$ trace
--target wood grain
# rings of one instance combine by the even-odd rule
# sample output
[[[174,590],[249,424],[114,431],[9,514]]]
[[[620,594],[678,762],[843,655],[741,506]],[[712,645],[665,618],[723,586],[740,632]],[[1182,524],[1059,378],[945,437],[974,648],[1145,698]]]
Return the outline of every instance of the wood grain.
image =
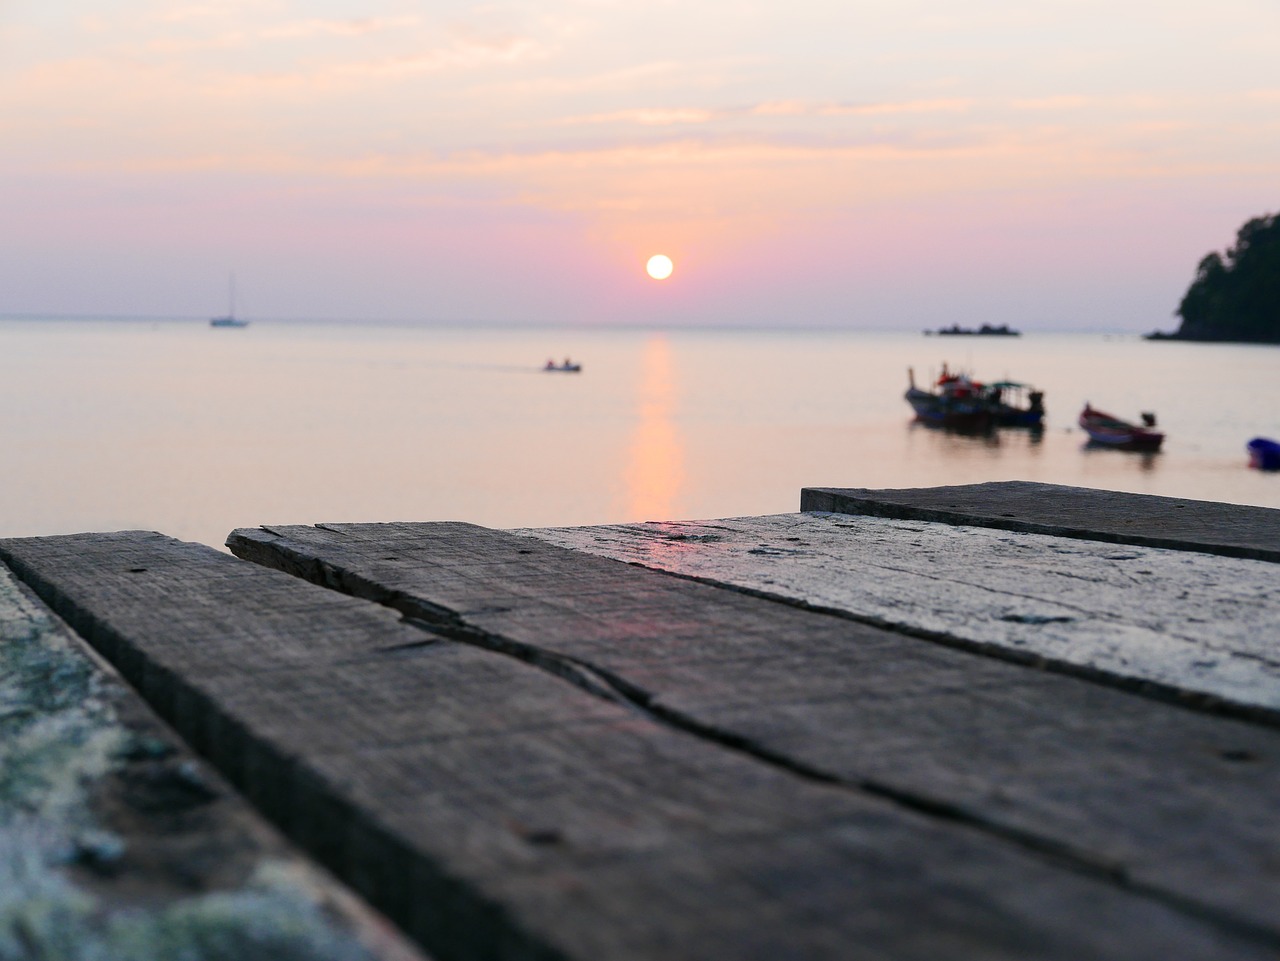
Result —
[[[779,598],[1014,659],[1043,662],[1054,669],[1083,674],[1124,687],[1158,689],[1174,700],[1197,700],[1224,711],[1280,724],[1280,579],[1269,562],[939,523],[841,514],[801,513],[697,522],[669,522],[520,531],[549,543]]]
[[[412,961],[425,958],[411,943],[275,832],[209,765],[197,759],[117,675],[4,568],[0,566],[0,958],[124,958],[150,961],[165,958],[268,957],[282,961]]]
[[[1275,797],[1280,786],[1280,730],[1212,716],[1082,681],[952,649],[928,641],[504,534],[458,524],[398,524],[240,530],[228,542],[235,552],[387,604],[463,639],[524,658],[588,689],[594,684],[626,699],[657,721],[745,753],[817,783],[834,784],[987,833],[995,842],[1035,849],[1148,894],[1274,932],[1280,870]]]
[[[801,493],[801,511],[827,511],[990,527],[1116,543],[1140,545],[1276,562],[1280,560],[1280,510],[1258,507],[1018,481],[912,489],[805,488]]]
[[[576,580],[562,599],[570,615],[539,604],[548,566],[585,558],[522,539],[454,527],[412,567],[433,570],[455,601],[480,591],[462,607],[414,605],[414,625],[388,610],[195,545],[143,533],[2,541],[0,556],[103,650],[278,823],[442,958],[542,958],[1259,958],[1273,956],[1279,943],[1272,922],[1255,924],[1244,901],[1222,904],[1116,878],[1081,853],[885,794],[674,725],[615,689],[607,677],[551,657],[539,665],[484,646],[470,618],[534,616],[530,623],[550,641],[587,626],[600,644],[624,634],[638,664],[655,638],[674,654],[684,626],[700,626],[706,646],[723,650],[743,617],[754,618],[761,602],[706,589],[666,598],[668,578],[609,563],[626,577]],[[827,619],[807,615],[777,642],[803,659],[822,655]],[[422,549],[391,537],[368,556],[393,568]],[[315,575],[340,581],[343,562],[312,560]],[[731,673],[708,689],[741,707]],[[706,659],[686,649],[686,670]],[[848,647],[848,624],[837,624],[841,645]]]

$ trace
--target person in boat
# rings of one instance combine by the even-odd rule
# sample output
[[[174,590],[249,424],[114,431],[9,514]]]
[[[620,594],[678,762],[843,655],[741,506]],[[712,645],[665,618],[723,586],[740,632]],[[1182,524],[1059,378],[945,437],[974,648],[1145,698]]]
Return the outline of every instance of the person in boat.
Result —
[[[546,363],[545,368],[549,370],[555,369],[555,364],[554,360],[549,358]]]

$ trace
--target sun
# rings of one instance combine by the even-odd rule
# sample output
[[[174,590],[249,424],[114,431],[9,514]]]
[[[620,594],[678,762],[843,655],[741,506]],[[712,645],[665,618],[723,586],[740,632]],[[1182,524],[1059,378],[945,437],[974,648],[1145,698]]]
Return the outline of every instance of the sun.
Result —
[[[669,277],[673,270],[673,262],[668,256],[661,254],[656,254],[649,258],[646,265],[646,269],[649,276],[656,280],[663,280]]]

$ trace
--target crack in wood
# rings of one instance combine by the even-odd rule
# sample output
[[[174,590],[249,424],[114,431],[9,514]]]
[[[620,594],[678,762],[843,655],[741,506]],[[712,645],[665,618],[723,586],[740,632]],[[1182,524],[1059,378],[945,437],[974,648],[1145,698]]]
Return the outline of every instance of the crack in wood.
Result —
[[[325,524],[315,524],[316,528],[331,533],[341,536],[350,536],[340,528],[336,526]]]
[[[989,657],[1070,676],[1196,710],[1280,726],[1280,711],[1271,706],[1238,701],[1209,691],[1192,689],[1147,676],[1120,674],[1108,669],[1059,658],[1047,653],[1013,649],[1004,644],[963,637],[877,615],[853,612],[846,607],[827,606],[787,594],[717,579],[711,575],[686,572],[632,558],[618,558],[629,565],[803,609],[831,615]],[[1041,603],[1080,614],[1085,620],[1092,618],[1123,625],[1123,619],[1109,613],[1088,609],[1059,600],[931,575],[920,570],[873,563],[866,565],[874,570],[917,576],[993,595],[1004,595],[1018,600]],[[1157,628],[1167,637],[1229,657],[1235,657],[1270,668],[1280,669],[1280,664],[1261,653],[1240,652],[1218,643],[1211,638],[1172,631],[1162,625]],[[611,534],[642,536],[638,531],[622,526],[608,528]],[[1089,582],[1093,579],[1056,571],[1049,572]],[[836,527],[855,526],[836,523]]]
[[[871,569],[919,577],[941,583],[952,584],[972,591],[1030,601],[1077,612],[1081,615],[1116,624],[1124,624],[1123,619],[1115,614],[1088,608],[1058,599],[1042,597],[1038,595],[1005,590],[949,577],[928,574],[915,569],[903,568],[885,564],[867,564]],[[1226,656],[1239,658],[1280,670],[1280,661],[1262,654],[1238,651],[1204,637],[1194,636],[1162,627],[1161,632],[1166,636],[1218,652]],[[1034,615],[1007,615],[1000,620],[1039,624],[1046,623],[1069,622],[1071,618]],[[1049,574],[1090,583],[1107,583],[1102,579],[1083,576],[1060,570],[1051,570]],[[915,634],[916,629],[890,621],[877,624],[874,618],[867,618],[866,623]],[[751,593],[751,589],[743,588],[710,578],[692,576],[693,580]],[[758,596],[787,603],[795,603],[792,598],[760,592]],[[1139,559],[1141,555],[1106,556],[1107,560]],[[849,613],[835,608],[816,608],[832,614],[843,615]],[[666,570],[662,568],[650,568],[642,562],[632,562],[648,569]],[[676,576],[689,576],[678,572],[665,571]],[[1130,577],[1132,583],[1140,585],[1141,582]]]
[[[874,797],[914,813],[973,830],[1073,872],[1120,888],[1138,897],[1274,949],[1280,949],[1280,932],[1239,915],[1201,902],[1168,889],[1134,879],[1123,862],[1041,834],[996,821],[957,803],[897,786],[873,777],[844,777],[772,749],[738,732],[711,724],[660,703],[651,692],[602,667],[471,625],[463,615],[399,591],[390,591],[356,572],[325,564],[337,576],[321,583],[331,588],[394,608],[413,626],[520,661],[567,682],[592,695],[633,710],[652,721],[818,785]],[[693,576],[663,571],[667,575],[700,582],[824,614],[881,625],[839,610],[825,610],[802,601]],[[263,562],[283,570],[315,569],[315,565],[289,563],[306,557],[282,539],[272,552],[261,552]],[[989,651],[982,645],[977,651],[1036,666],[1044,666],[1043,657],[1014,658],[1004,649]],[[973,651],[976,645],[947,638],[949,644]],[[1111,675],[1102,675],[1109,683],[1117,680]],[[1185,702],[1186,691],[1177,691],[1178,696]]]
[[[947,503],[938,495],[947,488],[910,491],[813,488],[801,489],[801,512],[870,516],[896,520],[941,522],[1133,546],[1158,548],[1280,563],[1280,551],[1274,544],[1276,525],[1267,509],[1200,501],[1175,502],[1172,498],[1101,491],[1022,481],[1004,481],[954,487],[965,495],[965,503]],[[1182,522],[1169,516],[1169,510],[1193,510],[1196,518]],[[1013,515],[993,511],[992,504],[1017,504],[1019,511]],[[1059,512],[1051,505],[1064,500],[1074,511]],[[1163,533],[1140,534],[1136,523]]]
[[[590,694],[634,708],[652,720],[816,784],[871,795],[919,814],[976,830],[1073,871],[1116,885],[1139,896],[1229,931],[1280,948],[1280,933],[1238,916],[1208,906],[1154,885],[1135,882],[1123,863],[1049,837],[996,822],[959,805],[926,794],[902,789],[874,778],[848,779],[772,749],[736,732],[704,723],[689,715],[662,705],[648,692],[612,672],[586,662],[465,625],[455,639],[513,657],[575,685]]]
[[[411,650],[415,650],[435,646],[447,639],[442,636],[433,636],[426,639],[381,647],[376,649],[375,653],[381,654],[398,653]],[[437,634],[430,627],[414,620],[406,617],[403,622],[430,633]]]
[[[1238,703],[1208,692],[1194,691],[1148,678],[1119,674],[1103,669],[1056,659],[1042,653],[1018,650],[992,643],[974,640],[870,615],[854,613],[845,609],[817,604],[800,598],[722,581],[710,577],[652,567],[640,561],[626,561],[629,565],[677,578],[707,585],[815,613],[824,614],[994,659],[1087,681],[1182,708],[1259,723],[1272,727],[1280,727],[1280,712],[1261,705]]]
[[[1280,670],[1280,660],[1270,658],[1258,653],[1237,651],[1228,649],[1206,642],[1204,646],[1211,650],[1217,651],[1228,657],[1235,658],[1261,664],[1272,669]]]

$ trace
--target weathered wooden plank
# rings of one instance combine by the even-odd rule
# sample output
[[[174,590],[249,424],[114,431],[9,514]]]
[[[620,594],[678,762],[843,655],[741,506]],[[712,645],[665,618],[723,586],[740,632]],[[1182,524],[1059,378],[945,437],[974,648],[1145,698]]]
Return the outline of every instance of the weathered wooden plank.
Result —
[[[913,489],[804,488],[801,493],[800,510],[863,514],[909,520],[922,520],[987,527],[1117,543],[1149,546],[1276,562],[1280,560],[1280,510],[1258,507],[1018,481]]]
[[[764,517],[519,531],[549,543],[777,597],[1022,660],[1041,660],[1057,669],[1108,676],[1121,686],[1157,685],[1172,697],[1203,699],[1226,711],[1280,723],[1280,580],[1272,563],[956,525],[841,514],[802,513]]]
[[[524,661],[477,646],[490,640],[444,610],[415,610],[436,622],[435,632],[398,620],[381,608],[200,547],[141,534],[0,541],[0,554],[87,636],[118,659],[277,821],[444,958],[1152,958],[1270,957],[1280,945],[1273,923],[1143,884],[1118,884],[1085,859],[1027,838],[798,769],[672,724],[614,692],[608,699],[582,689],[608,680],[586,672],[573,683]],[[436,567],[457,589],[486,582],[489,561],[472,559],[462,536]],[[554,549],[509,537],[512,564],[494,555],[511,591],[537,591],[539,574],[518,563]],[[572,598],[591,617],[608,584]],[[635,642],[642,647],[655,626],[633,623]],[[707,602],[690,596],[688,611],[663,615],[684,620]],[[571,673],[575,666],[551,659],[544,666]]]
[[[1065,676],[1041,672],[872,627],[462,524],[400,524],[237,531],[228,542],[235,552],[388,604],[471,639],[566,671],[585,670],[588,681],[605,679],[653,718],[810,776],[957,819],[1004,839],[1058,852],[1073,863],[1125,878],[1126,884],[1274,931],[1276,898],[1280,893],[1280,825],[1273,800],[1280,786],[1280,730],[1198,713]]]
[[[299,961],[411,961],[424,956],[389,925],[302,856],[255,814],[208,765],[198,760],[119,678],[5,569],[0,566],[0,958],[128,959],[135,961],[171,959],[272,958]]]

